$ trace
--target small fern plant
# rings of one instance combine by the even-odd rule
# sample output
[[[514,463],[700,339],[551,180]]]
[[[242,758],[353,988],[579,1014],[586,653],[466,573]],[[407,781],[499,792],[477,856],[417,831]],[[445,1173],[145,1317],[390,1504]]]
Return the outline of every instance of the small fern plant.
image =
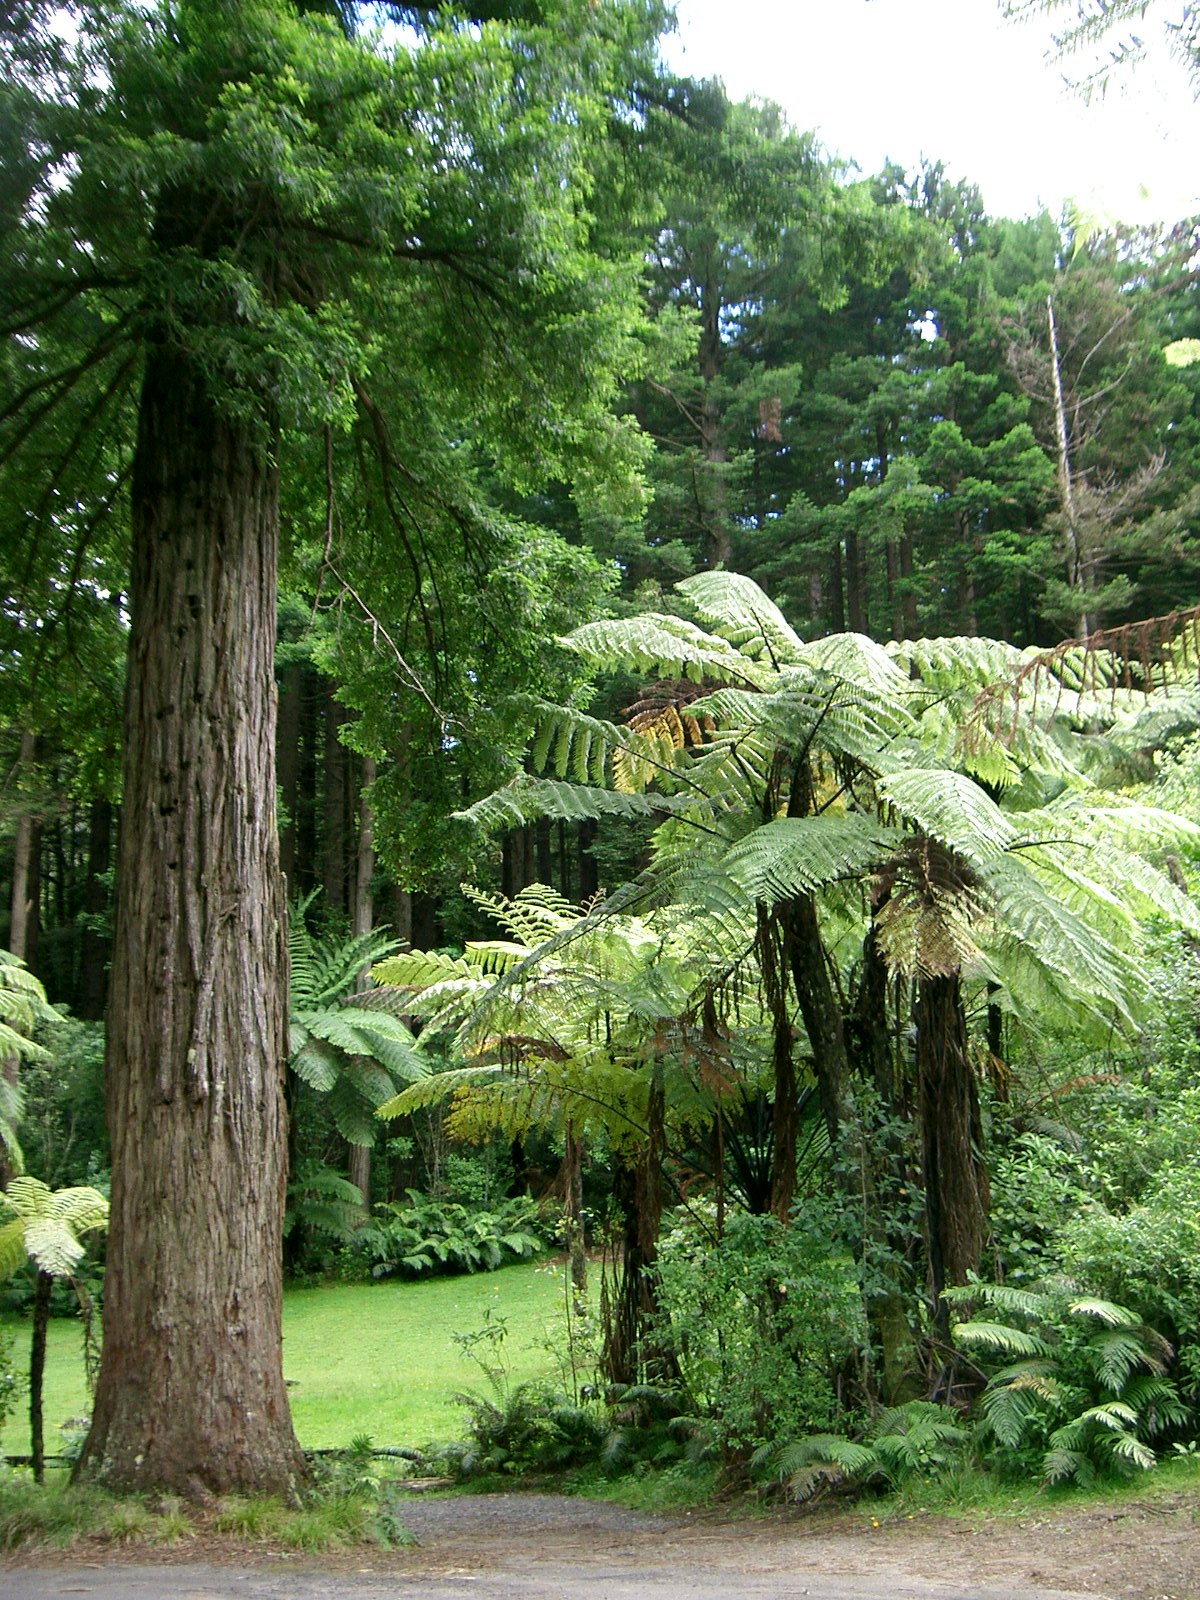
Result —
[[[872,1421],[861,1441],[826,1433],[764,1446],[753,1456],[752,1467],[761,1477],[782,1483],[793,1500],[804,1501],[824,1490],[856,1483],[896,1488],[914,1474],[928,1474],[946,1465],[967,1446],[971,1433],[948,1407],[921,1399],[881,1411]]]
[[[943,1292],[951,1304],[971,1306],[971,1316],[953,1329],[954,1343],[973,1352],[984,1367],[994,1360],[1004,1363],[991,1373],[978,1402],[977,1441],[998,1448],[1011,1460],[1039,1454],[1044,1482],[1089,1484],[1104,1476],[1126,1476],[1154,1467],[1157,1457],[1148,1440],[1189,1420],[1190,1413],[1167,1375],[1174,1353],[1169,1343],[1134,1312],[1112,1302],[1080,1294],[1075,1285],[1062,1281],[1030,1289],[978,1282]]]

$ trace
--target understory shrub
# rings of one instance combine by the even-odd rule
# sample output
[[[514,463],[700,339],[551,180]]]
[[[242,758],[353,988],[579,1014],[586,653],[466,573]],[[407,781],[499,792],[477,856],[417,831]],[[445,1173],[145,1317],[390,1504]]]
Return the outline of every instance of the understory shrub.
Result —
[[[751,1463],[760,1480],[782,1484],[793,1499],[803,1502],[821,1490],[854,1481],[894,1489],[916,1474],[927,1475],[946,1466],[970,1441],[970,1431],[949,1407],[920,1399],[883,1410],[872,1419],[861,1440],[833,1434],[818,1434],[761,1446]]]
[[[1129,1308],[1080,1292],[1076,1285],[1062,1280],[1035,1289],[980,1283],[944,1291],[950,1303],[972,1307],[973,1315],[953,1328],[954,1343],[970,1352],[988,1378],[976,1407],[975,1445],[992,1457],[988,1464],[1009,1474],[1039,1468],[1044,1482],[1091,1482],[1102,1476],[1127,1476],[1153,1466],[1157,1458],[1148,1440],[1184,1426],[1191,1416],[1167,1374],[1174,1354],[1170,1343]]]
[[[554,1228],[542,1218],[536,1201],[524,1196],[504,1200],[487,1210],[432,1198],[410,1188],[407,1202],[393,1202],[376,1208],[376,1218],[357,1232],[349,1248],[351,1259],[376,1279],[395,1274],[416,1276],[423,1273],[492,1270],[513,1261],[530,1258],[545,1249],[547,1236]]]
[[[662,1240],[659,1261],[661,1311],[653,1337],[674,1356],[682,1387],[682,1411],[713,1423],[720,1448],[727,1457],[744,1457],[772,1440],[836,1428],[844,1416],[840,1377],[860,1356],[864,1337],[861,1304],[852,1264],[830,1253],[829,1231],[811,1210],[784,1229],[774,1217],[737,1214],[727,1219],[723,1236],[717,1239],[711,1218],[680,1213]]]

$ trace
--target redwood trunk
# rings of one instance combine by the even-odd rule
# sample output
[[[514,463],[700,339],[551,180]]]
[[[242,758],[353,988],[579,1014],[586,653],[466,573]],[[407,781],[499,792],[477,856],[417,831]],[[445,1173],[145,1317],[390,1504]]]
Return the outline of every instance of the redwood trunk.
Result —
[[[142,392],[133,484],[132,618],[125,718],[125,772],[106,1068],[113,1168],[103,1345],[93,1424],[76,1473],[120,1490],[166,1490],[193,1497],[230,1491],[292,1493],[305,1474],[282,1379],[280,1242],[287,1148],[284,1104],[286,928],[275,819],[273,646],[276,602],[277,478],[268,439],[217,413],[203,377],[182,352],[152,351]]]

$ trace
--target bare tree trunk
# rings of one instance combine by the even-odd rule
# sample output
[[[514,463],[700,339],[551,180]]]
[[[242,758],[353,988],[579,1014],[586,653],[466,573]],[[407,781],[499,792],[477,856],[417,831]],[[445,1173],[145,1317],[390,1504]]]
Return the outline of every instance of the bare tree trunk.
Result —
[[[44,1377],[53,1280],[52,1275],[38,1268],[37,1272],[32,1313],[32,1337],[31,1341],[29,1407],[32,1470],[35,1481],[40,1484],[44,1482],[44,1434],[43,1401]]]
[[[982,1131],[976,1083],[968,1053],[967,1034],[959,980],[955,977],[934,977],[919,979],[916,1012],[920,1110],[930,1273],[935,1325],[945,1335],[948,1330],[948,1311],[940,1297],[943,1287],[965,1283],[970,1272],[977,1269],[987,1230],[989,1184],[982,1158]]]
[[[352,912],[352,933],[358,935],[369,932],[374,922],[373,878],[375,863],[373,840],[373,813],[367,791],[376,778],[376,763],[371,757],[364,757],[362,761],[354,894]],[[348,1178],[359,1190],[364,1208],[370,1208],[372,1147],[350,1143],[348,1147]],[[369,972],[364,971],[359,977],[358,986],[361,991],[370,984]]]
[[[87,875],[84,894],[85,920],[81,947],[80,1016],[87,1020],[98,1020],[103,1017],[107,998],[109,941],[97,925],[107,909],[108,897],[105,880],[111,860],[113,824],[113,807],[106,798],[95,798],[90,807]]]
[[[193,1497],[233,1491],[292,1494],[306,1475],[282,1383],[281,1228],[285,1186],[286,918],[276,832],[274,643],[279,486],[270,438],[217,412],[203,375],[180,349],[155,348],[149,354],[141,398],[132,490],[131,626],[125,716],[123,813],[106,1064],[113,1173],[101,1360],[93,1422],[76,1475],[124,1491],[165,1490]]]
[[[14,836],[9,945],[10,952],[28,963],[29,930],[36,892],[36,874],[31,872],[35,856],[35,817],[23,806],[17,819]],[[22,732],[19,761],[22,768],[31,768],[36,758],[36,736],[29,732]]]
[[[347,806],[349,753],[338,737],[338,731],[345,720],[345,711],[327,685],[324,709],[324,805],[322,847],[322,884],[326,908],[330,912],[344,913],[348,910],[347,833]]]
[[[1086,574],[1074,499],[1074,486],[1053,300],[1053,296],[1048,294],[1046,302],[1053,391],[1060,499],[1068,540],[1068,583],[1079,595],[1078,633],[1085,642],[1091,632],[1086,603]]]

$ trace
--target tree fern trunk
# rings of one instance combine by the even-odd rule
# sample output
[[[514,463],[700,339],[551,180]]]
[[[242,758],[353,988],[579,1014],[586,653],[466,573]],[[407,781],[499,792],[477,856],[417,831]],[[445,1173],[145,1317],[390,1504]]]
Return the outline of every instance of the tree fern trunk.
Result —
[[[647,1112],[647,1142],[633,1163],[618,1166],[614,1173],[614,1196],[623,1211],[622,1249],[618,1282],[605,1325],[601,1365],[608,1382],[632,1385],[644,1376],[651,1380],[666,1377],[659,1354],[647,1347],[648,1327],[657,1309],[656,1266],[662,1207],[662,1163],[665,1150],[665,1101],[661,1079],[651,1087]]]
[[[29,1404],[32,1471],[35,1481],[40,1484],[44,1481],[44,1438],[43,1393],[48,1331],[54,1278],[50,1273],[37,1269],[32,1316],[32,1331],[29,1388]]]
[[[935,1324],[944,1334],[948,1329],[947,1307],[939,1297],[943,1288],[964,1283],[978,1265],[986,1234],[989,1194],[987,1174],[982,1158],[982,1133],[976,1081],[968,1053],[968,1040],[959,978],[942,976],[919,979],[916,1009],[920,1115],[926,1200],[926,1223]]]

